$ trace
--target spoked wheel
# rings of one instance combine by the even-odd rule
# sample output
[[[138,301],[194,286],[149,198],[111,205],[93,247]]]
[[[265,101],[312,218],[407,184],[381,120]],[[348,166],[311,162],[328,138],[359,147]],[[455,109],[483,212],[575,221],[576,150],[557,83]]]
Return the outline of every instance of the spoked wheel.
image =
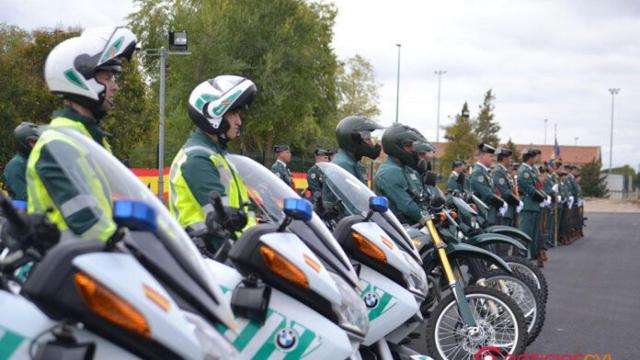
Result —
[[[548,287],[546,279],[541,269],[534,264],[530,261],[525,258],[519,257],[505,257],[504,259],[510,267],[514,271],[518,272],[527,277],[535,284],[538,289],[544,303],[547,304],[548,294]]]
[[[465,287],[465,296],[468,301],[477,326],[471,327],[465,325],[459,313],[456,300],[453,294],[446,296],[436,307],[430,317],[427,329],[427,343],[429,355],[441,360],[475,359],[476,354],[483,354],[483,351],[492,351],[495,355],[519,354],[523,352],[527,343],[526,321],[523,314],[518,305],[509,297],[501,292],[491,288],[475,286]]]
[[[545,305],[534,283],[525,276],[518,272],[508,273],[502,270],[493,270],[481,275],[477,283],[479,285],[492,288],[501,291],[513,299],[518,305],[523,312],[525,317],[528,336],[528,344],[532,343],[537,337],[541,331],[545,320]]]

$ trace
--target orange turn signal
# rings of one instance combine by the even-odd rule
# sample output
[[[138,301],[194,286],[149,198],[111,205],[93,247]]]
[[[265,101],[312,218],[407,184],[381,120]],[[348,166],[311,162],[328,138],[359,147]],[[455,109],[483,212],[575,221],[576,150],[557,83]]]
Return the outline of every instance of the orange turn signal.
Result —
[[[364,236],[356,232],[352,232],[352,237],[358,246],[359,250],[366,255],[378,261],[385,263],[388,262],[384,251],[370,241]]]
[[[146,338],[150,338],[150,329],[146,320],[142,314],[130,304],[126,301],[106,288],[84,273],[78,272],[74,277],[76,288],[83,301],[95,314],[129,331]]]
[[[296,266],[268,246],[262,245],[260,251],[269,269],[281,277],[303,288],[308,288],[309,284],[305,274]]]

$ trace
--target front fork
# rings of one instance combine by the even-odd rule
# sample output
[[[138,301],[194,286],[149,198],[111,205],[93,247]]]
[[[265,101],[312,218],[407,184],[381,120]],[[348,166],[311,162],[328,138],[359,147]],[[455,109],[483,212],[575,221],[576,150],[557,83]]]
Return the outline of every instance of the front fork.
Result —
[[[473,313],[464,293],[464,285],[462,281],[456,277],[445,250],[446,245],[442,240],[433,222],[433,219],[429,218],[426,223],[427,228],[430,234],[439,259],[447,280],[456,300],[458,311],[465,325],[472,327],[477,326]]]

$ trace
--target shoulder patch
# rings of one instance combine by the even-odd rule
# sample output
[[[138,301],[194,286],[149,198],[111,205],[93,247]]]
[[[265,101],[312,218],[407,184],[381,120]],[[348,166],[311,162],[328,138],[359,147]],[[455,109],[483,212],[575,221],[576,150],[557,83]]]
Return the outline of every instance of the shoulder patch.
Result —
[[[501,178],[498,179],[498,183],[502,185],[506,184],[505,183],[505,179],[501,177]]]
[[[315,179],[316,178],[316,174],[314,173],[313,172],[310,176],[311,179]]]
[[[526,178],[529,178],[530,176],[529,172],[524,172],[523,176]]]
[[[484,182],[484,177],[481,175],[480,175],[477,177],[477,181],[481,183]]]

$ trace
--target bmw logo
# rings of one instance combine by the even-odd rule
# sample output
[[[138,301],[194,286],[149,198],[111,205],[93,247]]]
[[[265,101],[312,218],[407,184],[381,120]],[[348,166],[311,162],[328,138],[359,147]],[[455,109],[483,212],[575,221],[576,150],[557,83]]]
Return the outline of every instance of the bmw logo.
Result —
[[[281,329],[276,335],[276,343],[279,348],[285,351],[291,350],[296,346],[298,337],[296,332],[292,329],[288,328]]]
[[[372,309],[376,307],[379,303],[379,297],[376,293],[372,292],[368,292],[370,293],[365,294],[364,299],[365,304],[368,308]]]

